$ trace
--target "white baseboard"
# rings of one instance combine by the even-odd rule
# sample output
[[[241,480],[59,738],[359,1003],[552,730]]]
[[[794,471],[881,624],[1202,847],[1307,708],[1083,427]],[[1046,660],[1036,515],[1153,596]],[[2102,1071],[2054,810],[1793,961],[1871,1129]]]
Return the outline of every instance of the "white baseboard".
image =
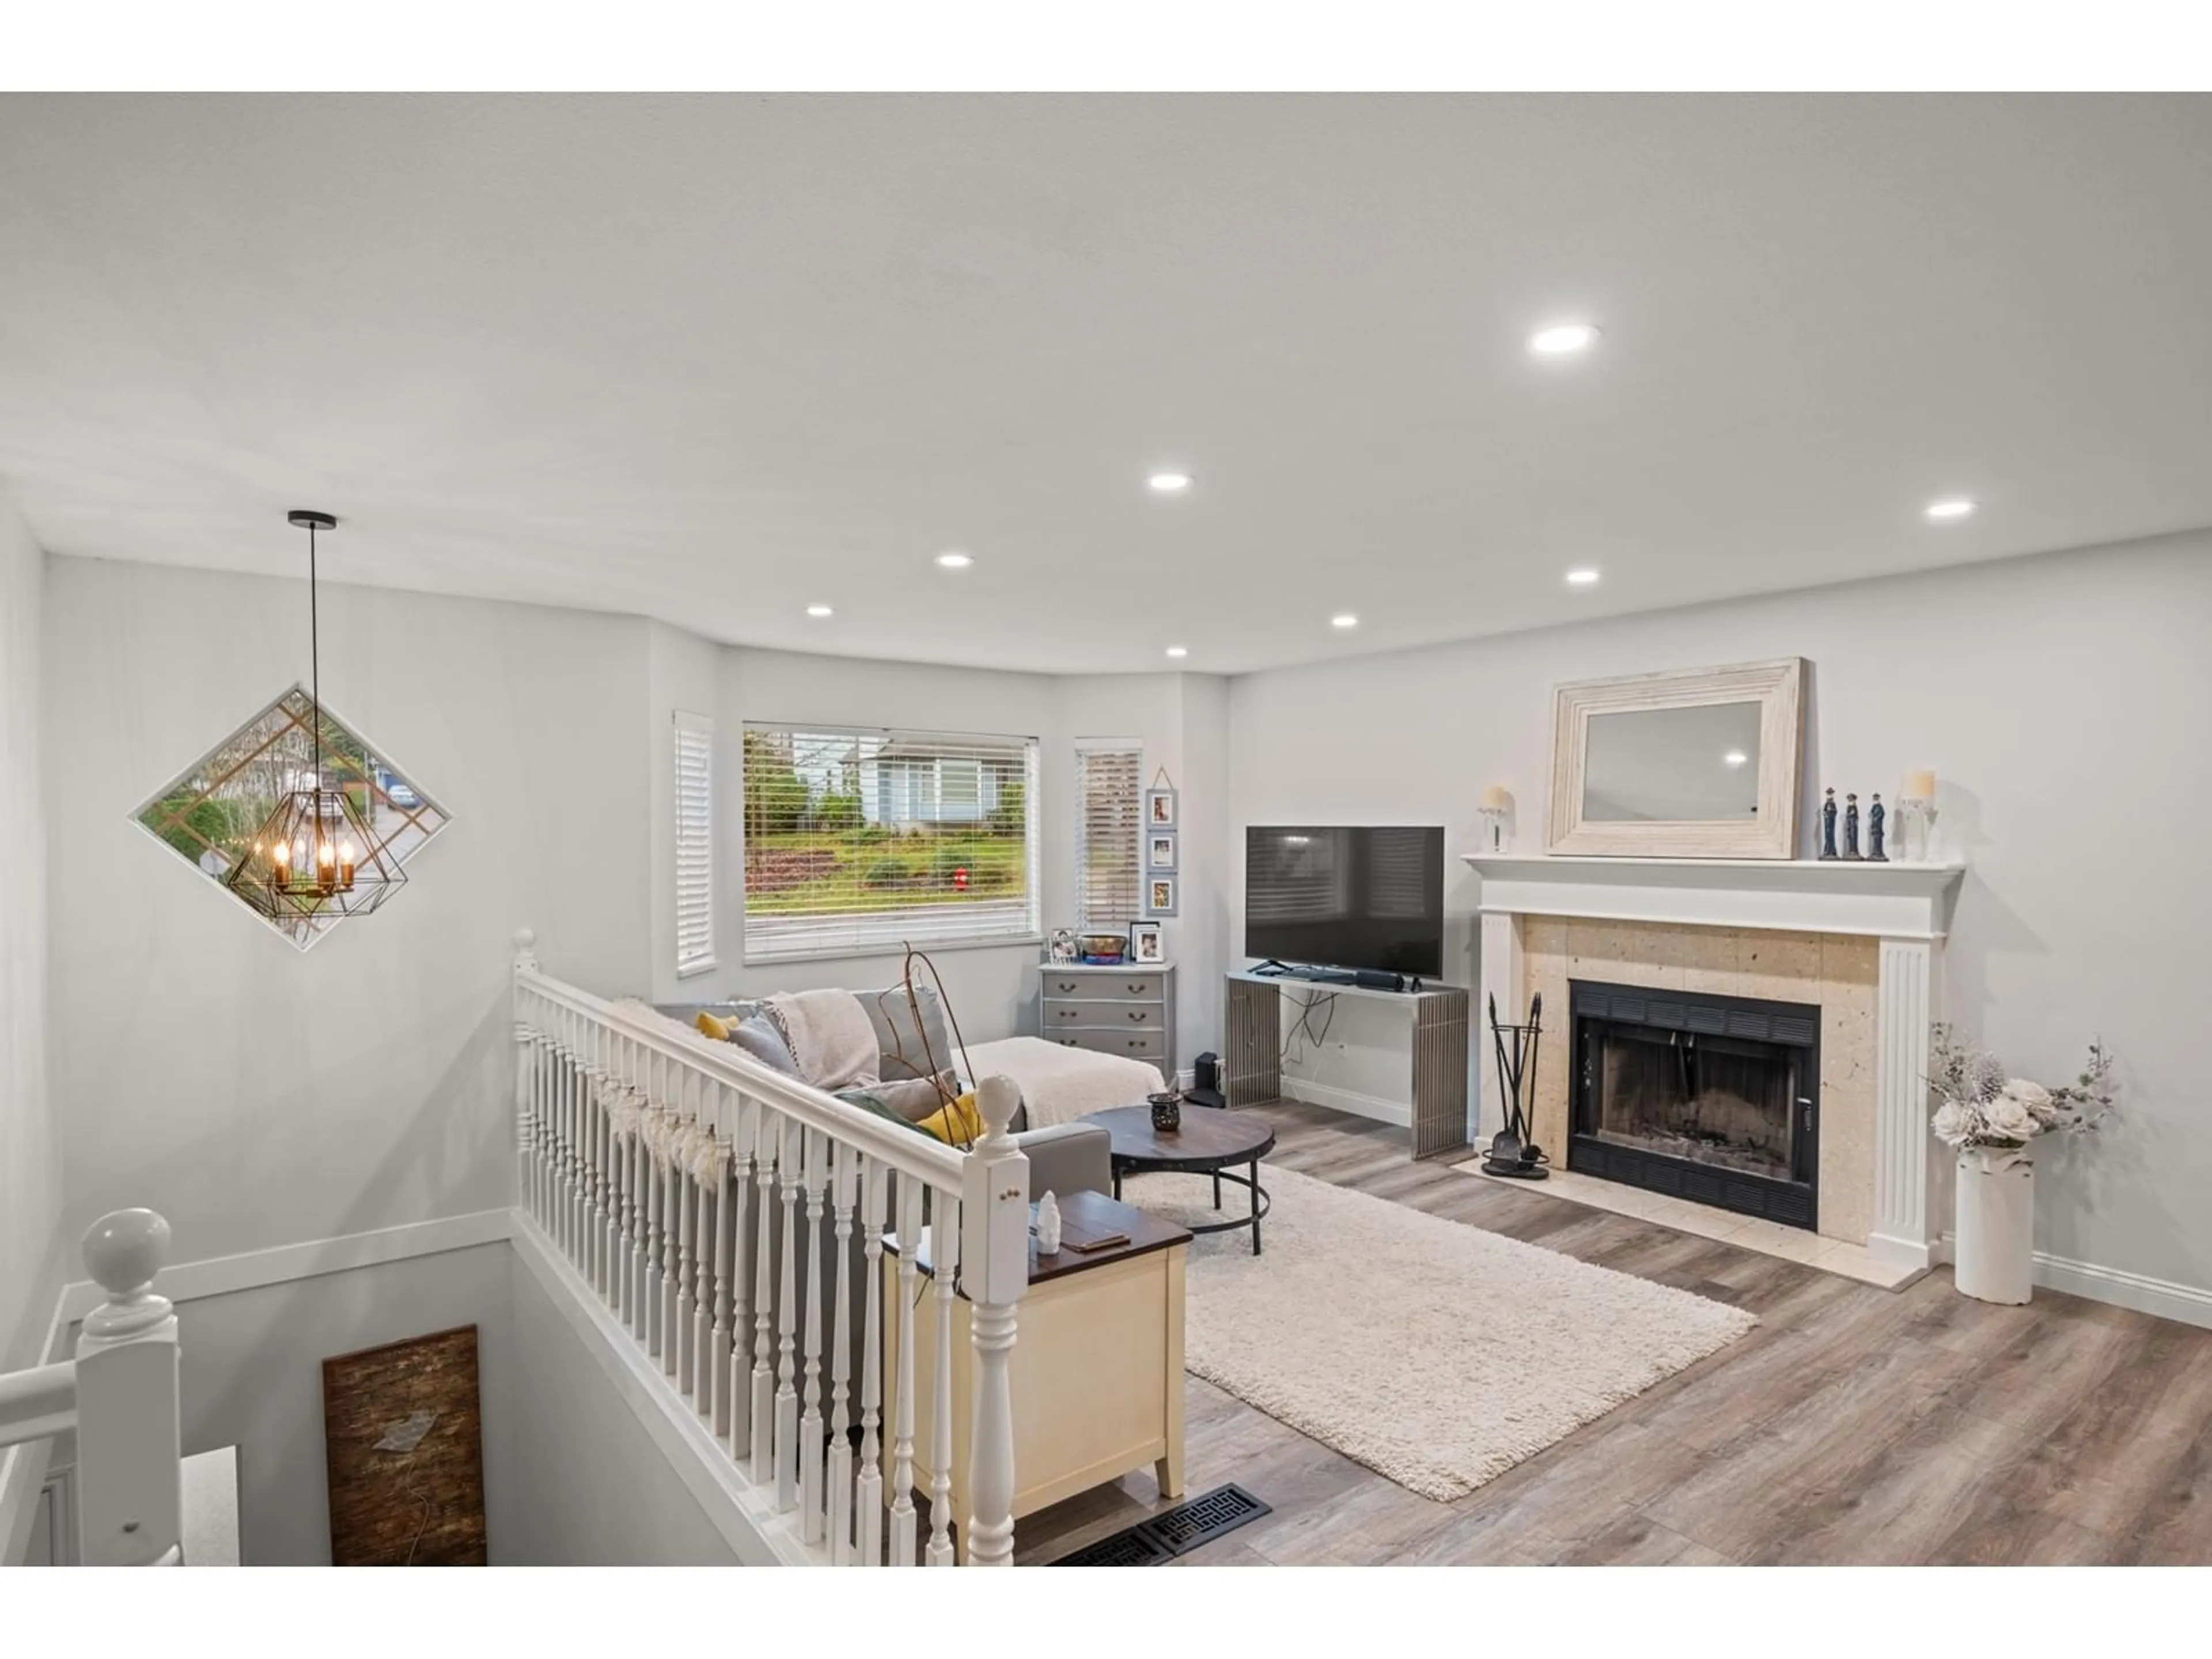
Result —
[[[160,1273],[157,1288],[173,1302],[182,1303],[499,1242],[510,1237],[512,1211],[501,1208],[169,1266]],[[71,1282],[63,1291],[60,1317],[64,1331],[102,1302],[105,1292],[90,1280]]]
[[[2034,1285],[2203,1328],[2212,1328],[2212,1289],[2190,1285],[2038,1251],[2032,1257],[2032,1279]],[[1945,1231],[1935,1252],[1940,1261],[1951,1262],[1955,1257],[1955,1232]]]
[[[1411,1127],[1411,1104],[1328,1085],[1285,1073],[1279,1084],[1285,1097],[1404,1127]]]

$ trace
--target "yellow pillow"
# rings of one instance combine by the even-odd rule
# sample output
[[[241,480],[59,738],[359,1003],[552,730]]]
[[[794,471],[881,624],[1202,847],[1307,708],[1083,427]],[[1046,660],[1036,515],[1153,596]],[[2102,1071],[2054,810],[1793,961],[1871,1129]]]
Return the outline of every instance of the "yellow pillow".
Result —
[[[915,1127],[944,1144],[968,1146],[982,1138],[986,1127],[977,1106],[974,1092],[964,1093],[936,1113],[917,1122]]]
[[[703,1010],[695,1015],[695,1029],[714,1041],[728,1041],[736,1022],[722,1019]]]

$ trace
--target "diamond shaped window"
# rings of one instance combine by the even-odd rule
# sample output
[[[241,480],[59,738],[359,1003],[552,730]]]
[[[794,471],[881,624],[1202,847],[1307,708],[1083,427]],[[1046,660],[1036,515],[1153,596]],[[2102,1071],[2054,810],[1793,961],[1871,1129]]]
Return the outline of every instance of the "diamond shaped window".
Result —
[[[362,855],[364,865],[374,854],[404,866],[451,821],[445,810],[324,705],[320,711],[322,774],[315,778],[313,699],[295,684],[133,814],[140,824],[213,882],[247,915],[255,915],[305,950],[346,918],[332,911],[265,913],[223,884],[240,859],[250,854],[256,832],[289,792],[318,787],[342,792],[374,844]]]

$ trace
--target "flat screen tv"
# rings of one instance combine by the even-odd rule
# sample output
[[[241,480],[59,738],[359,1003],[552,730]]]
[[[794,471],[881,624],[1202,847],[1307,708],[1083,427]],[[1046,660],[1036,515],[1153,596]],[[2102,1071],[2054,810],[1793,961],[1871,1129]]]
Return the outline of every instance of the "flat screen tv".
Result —
[[[1442,827],[1247,826],[1244,953],[1287,964],[1373,969],[1431,978],[1442,972],[1443,832]]]

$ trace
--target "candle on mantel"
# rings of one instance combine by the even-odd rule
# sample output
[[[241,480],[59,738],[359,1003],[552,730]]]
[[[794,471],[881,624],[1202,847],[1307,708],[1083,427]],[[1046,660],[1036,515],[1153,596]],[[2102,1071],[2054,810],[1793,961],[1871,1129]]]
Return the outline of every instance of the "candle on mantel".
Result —
[[[1511,796],[1504,786],[1494,783],[1485,787],[1481,799],[1481,806],[1485,811],[1501,811],[1510,810]]]
[[[1934,772],[1928,769],[1920,769],[1907,773],[1900,794],[1902,799],[1924,800],[1932,800],[1936,792]]]

